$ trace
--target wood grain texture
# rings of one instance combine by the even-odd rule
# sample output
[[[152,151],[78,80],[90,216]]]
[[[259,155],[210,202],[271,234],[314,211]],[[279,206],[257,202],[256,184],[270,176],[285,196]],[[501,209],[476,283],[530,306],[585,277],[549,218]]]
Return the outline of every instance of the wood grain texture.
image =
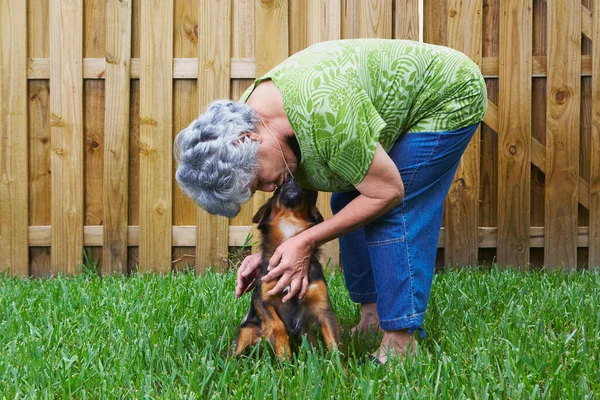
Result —
[[[445,251],[445,264],[450,265],[458,265],[463,266],[476,265],[478,253],[477,232],[479,213],[480,172],[480,130],[478,129],[475,133],[461,160],[448,194],[445,207],[446,246]],[[477,64],[481,64],[482,36],[482,17],[481,2],[474,0],[448,0],[448,46],[463,52],[471,58]]]
[[[393,37],[396,39],[419,40],[419,0],[394,0],[394,30]]]
[[[593,70],[595,74],[592,77],[592,124],[590,154],[591,158],[590,163],[590,199],[589,204],[590,220],[589,227],[590,231],[589,238],[589,266],[596,268],[600,268],[600,0],[593,0],[593,33],[592,44]]]
[[[148,0],[141,3],[141,60],[142,64],[140,82],[141,87],[140,96],[140,228],[139,271],[169,272],[171,268],[172,186],[172,93],[173,17],[173,0]]]
[[[198,81],[198,87],[203,89],[198,91],[198,103],[201,114],[213,100],[228,98],[230,94],[231,29],[232,25],[231,0],[215,0],[210,2],[203,2],[199,9],[199,41],[200,45],[198,57],[199,62]],[[197,224],[198,230],[196,252],[196,267],[201,270],[213,266],[218,271],[224,271],[228,265],[228,218],[212,215],[202,209],[198,209],[197,218]]]
[[[310,0],[289,0],[288,4],[289,14],[288,22],[289,42],[289,55],[291,55],[306,48],[309,42],[309,15],[316,13],[318,16],[318,8],[326,3],[320,2],[313,2]],[[321,24],[313,23],[314,29],[315,31],[320,29],[315,26]]]
[[[359,37],[359,24],[358,20],[359,14],[354,10],[358,10],[358,0],[343,0],[341,6],[341,37],[344,39],[351,39]]]
[[[439,45],[447,45],[448,9],[448,0],[423,0],[424,15],[423,28],[424,42]]]
[[[307,35],[307,46],[322,41],[341,39],[341,3],[337,0],[330,0],[326,1],[318,0],[308,0]],[[329,266],[330,271],[335,266],[340,266],[339,240],[335,239],[321,246],[321,256],[320,260],[323,266]],[[320,192],[317,201],[317,206],[325,219],[329,218],[333,215],[330,206],[331,193]]]
[[[479,226],[497,226],[498,202],[498,133],[485,123],[481,127],[481,142],[480,148],[481,156],[480,169],[481,173],[480,188]],[[482,61],[481,70],[484,71],[483,60],[490,58],[498,58],[500,50],[500,37],[499,33],[500,17],[500,0],[482,0],[483,15],[482,28]],[[498,104],[499,80],[485,76],[488,96],[488,104]],[[496,249],[482,249],[480,246],[478,258],[479,265],[493,265],[497,259]]]
[[[29,80],[28,101],[29,105],[28,116],[29,143],[28,148],[29,189],[29,225],[50,225],[51,184],[50,165],[50,153],[51,149],[49,115],[49,80],[34,80]],[[28,57],[39,57],[48,60],[47,75],[49,79],[49,56],[50,52],[49,15],[49,2],[45,0],[27,0],[27,23]],[[29,274],[34,277],[47,276],[51,268],[51,247],[43,247],[29,248],[30,262]]]
[[[504,39],[500,48],[499,137],[498,155],[499,159],[498,184],[498,247],[497,256],[499,265],[525,269],[529,262],[530,186],[531,140],[531,81],[532,59],[532,1],[506,0],[500,4],[500,34]]]
[[[103,235],[102,269],[103,273],[127,273],[127,239],[129,186],[129,132],[131,36],[132,12],[132,0],[108,0],[106,4],[106,80],[105,143],[103,155],[104,168],[103,185],[103,200],[104,204],[103,215],[104,228]]]
[[[195,61],[195,72],[198,73],[198,8],[199,2],[184,0],[174,0],[174,57],[185,57]],[[173,113],[173,135],[175,136],[192,122],[198,115],[198,106],[197,79],[174,80],[173,87],[174,96],[173,101],[174,106]],[[172,177],[173,185],[173,226],[196,224],[196,206],[192,199],[182,193],[175,179],[176,168],[174,168]],[[195,244],[191,247],[173,247],[173,268],[181,271],[187,267],[195,265]]]
[[[256,73],[258,77],[262,76],[272,68],[287,58],[289,54],[288,17],[288,5],[287,1],[281,0],[255,0],[255,30]],[[264,204],[270,195],[263,192],[257,191],[252,198],[252,203],[253,215]],[[259,232],[254,223],[252,231],[253,243],[252,252],[255,253],[261,250],[258,245]]]
[[[28,224],[28,167],[27,163],[28,137],[27,103],[28,95],[26,71],[27,55],[27,3],[21,0],[1,0],[0,5],[0,85],[0,202],[2,208],[0,215],[0,272],[7,272],[15,276],[27,276],[29,273]]]
[[[52,151],[51,155],[52,207],[51,219],[52,231],[52,260],[51,273],[63,272],[70,274],[78,272],[83,259],[84,190],[83,78],[82,74],[83,22],[83,7],[82,0],[50,0],[50,118]]]
[[[392,38],[392,0],[359,0],[357,9],[359,21],[358,35],[362,38]]]
[[[234,69],[233,60],[238,59],[252,60],[252,64],[255,65],[254,55],[255,53],[254,4],[254,0],[239,0],[233,2],[233,7],[232,12],[233,16],[232,39],[232,78],[234,77]],[[241,208],[240,213],[229,221],[229,226],[252,225],[252,201],[247,201]],[[235,101],[239,100],[245,90],[253,83],[253,79],[231,79],[231,99]],[[255,68],[253,65],[254,71],[252,78],[256,77]]]
[[[577,258],[577,241],[578,163],[580,106],[581,30],[581,9],[579,0],[548,3],[548,62],[546,126],[545,228],[548,232],[544,254],[544,263],[550,269],[559,267],[568,270],[576,268]]]

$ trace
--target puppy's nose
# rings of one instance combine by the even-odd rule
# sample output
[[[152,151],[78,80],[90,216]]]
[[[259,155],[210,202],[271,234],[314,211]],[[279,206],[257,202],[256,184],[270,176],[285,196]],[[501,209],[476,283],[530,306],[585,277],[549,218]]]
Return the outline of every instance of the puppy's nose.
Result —
[[[280,197],[280,201],[283,206],[290,208],[298,207],[302,204],[303,192],[301,188],[293,179],[289,179],[281,188]]]

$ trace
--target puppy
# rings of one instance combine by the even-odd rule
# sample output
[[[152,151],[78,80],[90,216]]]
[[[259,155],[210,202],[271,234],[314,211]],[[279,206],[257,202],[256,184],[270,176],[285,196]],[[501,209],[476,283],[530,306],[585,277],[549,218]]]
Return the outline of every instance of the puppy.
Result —
[[[338,325],[332,309],[322,268],[316,251],[311,256],[308,274],[309,286],[306,294],[300,301],[297,297],[284,303],[280,301],[290,287],[284,289],[284,293],[272,297],[266,293],[276,285],[277,281],[267,283],[261,281],[261,277],[268,273],[267,269],[270,257],[282,242],[324,220],[315,205],[316,198],[309,199],[310,194],[304,192],[293,179],[288,179],[258,211],[252,221],[258,225],[262,238],[263,260],[255,288],[252,295],[250,310],[242,322],[237,336],[232,346],[235,356],[239,356],[247,347],[258,342],[263,336],[273,343],[277,356],[281,358],[291,355],[290,338],[298,343],[303,334],[309,334],[311,324],[318,326],[329,351],[338,345],[339,339]]]

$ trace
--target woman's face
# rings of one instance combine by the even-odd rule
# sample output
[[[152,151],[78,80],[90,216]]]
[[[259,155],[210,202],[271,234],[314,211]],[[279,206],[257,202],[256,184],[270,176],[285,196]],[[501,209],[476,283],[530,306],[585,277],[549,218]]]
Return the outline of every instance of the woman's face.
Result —
[[[251,184],[251,188],[254,193],[257,189],[264,192],[272,192],[285,181],[287,176],[282,156],[278,148],[275,149],[267,143],[263,142],[259,148],[258,153],[258,172],[256,177]]]

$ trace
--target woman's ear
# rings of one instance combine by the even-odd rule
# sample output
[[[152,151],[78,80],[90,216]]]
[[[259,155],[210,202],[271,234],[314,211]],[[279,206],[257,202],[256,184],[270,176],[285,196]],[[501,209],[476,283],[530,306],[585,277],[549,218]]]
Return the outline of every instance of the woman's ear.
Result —
[[[240,134],[240,140],[247,137],[248,138],[251,140],[256,141],[260,143],[262,143],[262,137],[255,132],[242,132],[244,133]]]

